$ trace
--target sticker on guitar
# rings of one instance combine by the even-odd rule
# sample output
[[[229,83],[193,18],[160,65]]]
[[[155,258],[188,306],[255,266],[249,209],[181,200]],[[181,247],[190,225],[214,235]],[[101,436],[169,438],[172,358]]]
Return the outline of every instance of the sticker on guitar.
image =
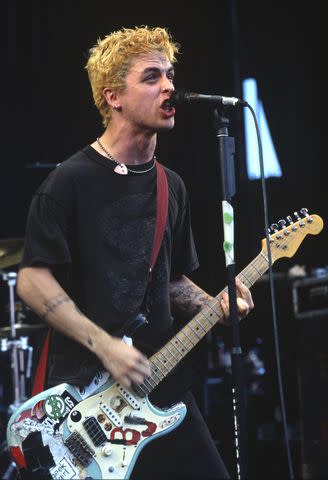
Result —
[[[148,443],[178,427],[186,415],[186,405],[179,403],[168,409],[159,409],[149,401],[148,395],[213,327],[224,318],[219,301],[222,291],[217,297],[176,334],[161,350],[149,358],[152,375],[132,391],[128,391],[110,377],[107,372],[100,372],[95,379],[92,390],[87,388],[81,391],[73,386],[65,383],[42,392],[22,404],[10,417],[7,428],[7,441],[12,458],[22,473],[22,478],[28,478],[29,472],[37,472],[40,477],[50,474],[52,479],[128,479],[143,447]],[[292,222],[291,217],[278,222],[281,229],[276,224],[272,225],[269,240],[272,263],[282,257],[292,258],[307,234],[316,235],[323,229],[323,220],[317,215],[309,215],[306,209],[301,209],[302,219],[295,211],[296,221]],[[253,260],[238,276],[249,288],[269,269],[268,240],[263,238],[261,252]]]

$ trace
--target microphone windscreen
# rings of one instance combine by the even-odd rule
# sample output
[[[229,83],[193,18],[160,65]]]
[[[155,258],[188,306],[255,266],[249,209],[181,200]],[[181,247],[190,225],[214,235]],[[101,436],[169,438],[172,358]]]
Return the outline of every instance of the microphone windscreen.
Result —
[[[176,89],[172,94],[169,101],[172,106],[179,105],[181,105],[187,102],[188,102],[188,100],[186,96],[186,91],[183,89]]]

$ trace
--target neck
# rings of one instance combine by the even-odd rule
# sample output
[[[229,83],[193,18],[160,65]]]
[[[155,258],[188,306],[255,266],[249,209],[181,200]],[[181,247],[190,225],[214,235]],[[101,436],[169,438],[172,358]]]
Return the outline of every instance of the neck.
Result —
[[[151,135],[126,133],[127,131],[108,126],[105,131],[100,137],[102,143],[111,154],[118,162],[130,165],[136,165],[143,164],[150,161],[154,156],[157,139],[157,135],[154,133]],[[98,152],[104,155],[104,152],[99,147],[95,141],[92,145]]]

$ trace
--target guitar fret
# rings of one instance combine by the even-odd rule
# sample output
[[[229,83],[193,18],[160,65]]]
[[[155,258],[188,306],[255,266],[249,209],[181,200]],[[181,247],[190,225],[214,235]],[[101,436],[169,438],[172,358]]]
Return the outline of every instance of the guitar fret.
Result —
[[[145,384],[145,386],[148,390],[150,386],[151,388],[151,389],[155,387],[158,384],[155,382],[156,381],[151,378],[153,377],[149,377],[145,378],[145,379],[143,383],[144,385],[147,381],[149,383],[149,387],[148,388]],[[153,381],[154,385],[152,385],[151,381]]]
[[[191,321],[188,325],[189,327],[193,332],[195,336],[199,339],[203,338],[201,337],[203,336],[198,335],[196,331],[194,329],[191,324]]]
[[[195,345],[185,332],[186,331],[184,331],[186,327],[185,327],[178,333],[181,333],[188,339],[192,346],[193,346]]]
[[[154,373],[157,378],[158,378],[158,382],[156,383],[159,383],[162,379],[164,377],[163,373],[161,378],[157,373],[158,370],[161,374],[162,373],[156,365],[155,363],[155,365],[156,369],[153,369],[151,368],[152,375]],[[150,360],[151,367],[152,366],[154,366],[154,362]]]
[[[166,349],[174,359],[177,364],[179,360],[180,359],[177,359],[175,355],[173,353],[168,347],[169,346],[166,346],[162,348],[166,348]]]
[[[262,259],[259,255],[258,260],[256,263],[261,267],[260,274],[261,277],[265,272],[267,270],[267,266],[265,261],[264,263],[263,257]]]
[[[177,334],[175,337],[175,338],[179,341],[183,348],[182,352],[182,356],[184,356],[186,351],[186,347],[184,343],[180,339]]]
[[[169,362],[172,367],[176,366],[173,364],[172,363],[169,359],[169,358],[164,355],[161,351],[157,352],[162,355],[165,360],[164,361],[164,365],[166,361]]]
[[[156,358],[163,366],[166,370],[170,370],[168,368],[161,360],[158,356],[158,354],[161,352],[157,352],[156,357]],[[163,375],[166,375],[163,373],[162,371]]]
[[[203,316],[207,321],[210,325],[210,328],[215,324],[211,322],[207,316],[208,314],[210,317],[214,315],[213,314],[207,311],[206,308],[203,308],[203,310],[201,310],[200,314],[203,315]]]
[[[241,272],[242,273],[238,274],[243,276],[243,280],[242,280],[248,288],[251,286],[252,286],[252,282],[250,282],[250,280],[246,277],[245,273]]]
[[[198,323],[197,324],[201,327],[205,334],[207,333],[207,330],[202,326],[201,321],[200,323],[197,319],[197,315],[195,318],[194,316],[194,321]]]
[[[214,299],[214,300],[207,305],[214,313],[215,315],[219,317],[221,315],[218,313],[218,309],[222,315],[222,313],[223,313],[221,305],[217,298]],[[216,305],[215,309],[214,307],[214,302]],[[215,320],[214,325],[216,322]]]
[[[261,273],[256,267],[253,262],[252,266],[256,271],[260,276],[261,274]]]
[[[176,335],[170,342],[171,345],[174,346],[174,347],[181,356],[182,359],[184,355],[183,355],[179,349],[175,344],[175,341],[173,340],[177,340],[175,339],[179,340],[180,344],[181,342]],[[182,345],[184,346],[183,343]]]
[[[269,263],[269,259],[268,258],[263,251],[261,251],[261,255],[263,256],[267,263]]]

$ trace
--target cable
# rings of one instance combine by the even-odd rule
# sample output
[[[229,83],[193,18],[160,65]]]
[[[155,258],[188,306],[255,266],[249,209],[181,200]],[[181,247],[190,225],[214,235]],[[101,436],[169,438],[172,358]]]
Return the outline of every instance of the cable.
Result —
[[[263,199],[264,217],[266,242],[268,254],[269,271],[269,280],[271,296],[271,302],[273,323],[274,337],[275,352],[278,381],[279,395],[280,399],[282,419],[287,455],[290,479],[295,480],[291,458],[286,417],[285,403],[283,391],[280,358],[280,353],[277,322],[275,294],[272,270],[272,260],[270,244],[268,214],[267,197],[264,170],[263,155],[261,137],[255,113],[252,107],[246,102],[245,103],[247,108],[249,108],[253,118],[256,130],[259,152],[261,180]]]

